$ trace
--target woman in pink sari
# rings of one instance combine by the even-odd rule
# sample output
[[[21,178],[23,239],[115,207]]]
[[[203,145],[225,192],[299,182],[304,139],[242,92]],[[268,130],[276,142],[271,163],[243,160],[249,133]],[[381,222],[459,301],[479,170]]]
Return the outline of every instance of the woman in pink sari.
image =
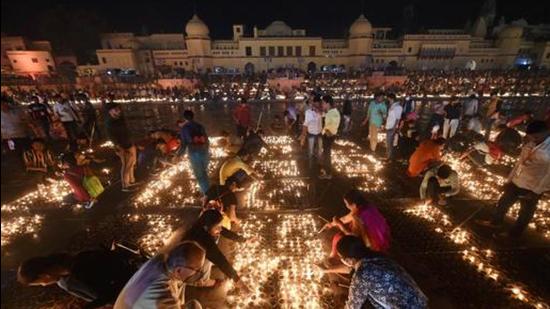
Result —
[[[344,202],[349,210],[348,214],[340,218],[334,217],[333,220],[325,225],[324,229],[332,228],[334,227],[340,229],[334,236],[332,242],[332,249],[330,258],[337,258],[336,245],[341,238],[346,235],[351,235],[359,237],[364,241],[366,245],[374,251],[381,252],[385,252],[389,249],[391,236],[389,227],[385,219],[376,207],[367,201],[361,191],[357,190],[351,190],[344,195]]]

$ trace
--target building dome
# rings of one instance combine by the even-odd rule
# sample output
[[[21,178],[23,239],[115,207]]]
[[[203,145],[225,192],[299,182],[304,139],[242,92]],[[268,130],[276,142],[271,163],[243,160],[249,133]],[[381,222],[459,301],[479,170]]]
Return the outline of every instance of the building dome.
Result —
[[[523,27],[515,25],[511,25],[504,27],[498,34],[499,39],[500,38],[513,39],[521,38],[523,34]]]
[[[264,32],[266,36],[292,36],[292,29],[285,22],[281,21],[274,21],[266,28],[265,28]]]
[[[366,18],[363,14],[361,14],[358,19],[354,21],[349,30],[350,35],[353,37],[358,37],[370,35],[372,31],[372,26],[371,24]]]
[[[209,33],[209,30],[205,23],[195,14],[189,21],[186,25],[185,30],[186,34],[190,37],[208,37]]]

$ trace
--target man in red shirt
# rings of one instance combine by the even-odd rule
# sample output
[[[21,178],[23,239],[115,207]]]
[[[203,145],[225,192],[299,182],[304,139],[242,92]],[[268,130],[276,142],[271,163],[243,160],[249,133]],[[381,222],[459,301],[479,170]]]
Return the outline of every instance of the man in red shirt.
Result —
[[[251,122],[251,112],[249,107],[245,98],[241,98],[239,103],[235,109],[233,113],[233,117],[235,121],[237,128],[237,134],[240,138],[244,138],[249,127]]]

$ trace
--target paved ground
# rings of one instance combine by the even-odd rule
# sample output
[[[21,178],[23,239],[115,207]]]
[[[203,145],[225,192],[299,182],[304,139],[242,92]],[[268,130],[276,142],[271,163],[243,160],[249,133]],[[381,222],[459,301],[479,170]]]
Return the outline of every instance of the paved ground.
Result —
[[[275,148],[289,145],[292,151],[281,154],[265,154],[256,165],[266,173],[268,179],[258,188],[253,187],[241,196],[244,221],[242,231],[247,236],[255,236],[255,242],[243,245],[222,242],[223,249],[235,259],[235,266],[254,288],[255,293],[246,298],[231,289],[227,296],[220,290],[191,289],[190,293],[197,296],[211,308],[232,307],[239,305],[255,307],[295,307],[308,301],[313,307],[340,308],[346,291],[337,284],[346,285],[342,278],[320,277],[311,263],[327,252],[330,231],[318,237],[312,234],[323,224],[321,217],[328,218],[346,212],[340,197],[354,185],[369,191],[369,198],[379,206],[392,228],[393,242],[390,254],[410,272],[428,296],[432,308],[526,308],[550,298],[550,257],[548,241],[532,230],[518,243],[496,243],[490,236],[490,231],[478,227],[470,221],[459,225],[477,209],[483,207],[482,215],[488,215],[490,202],[476,200],[466,192],[443,209],[421,207],[416,199],[419,180],[410,180],[403,176],[405,167],[399,164],[383,165],[378,158],[382,156],[383,150],[374,157],[362,147],[365,143],[359,134],[350,138],[357,143],[341,143],[335,147],[335,166],[338,172],[332,181],[312,180],[298,145],[286,139],[272,139]],[[79,308],[82,304],[60,293],[56,288],[22,288],[14,282],[14,268],[23,258],[63,250],[75,251],[109,243],[113,239],[139,244],[145,251],[154,252],[173,229],[192,220],[198,211],[191,206],[197,204],[188,168],[184,165],[168,169],[159,179],[148,179],[141,191],[133,195],[120,194],[115,183],[104,195],[99,204],[90,211],[62,209],[54,199],[41,200],[27,210],[2,211],[2,308]],[[185,107],[158,104],[128,106],[127,115],[138,136],[157,127],[174,127],[177,116]],[[210,106],[205,109],[195,107],[199,121],[203,122],[211,135],[218,135],[218,129],[233,130],[227,111],[231,106]],[[4,223],[16,218],[28,218],[35,214],[43,216],[35,231],[17,233],[4,244]],[[281,106],[274,104],[263,107],[263,126],[268,127],[273,115],[282,112]],[[11,190],[12,183],[2,169],[2,192]],[[212,157],[212,176],[222,159],[219,154]],[[266,207],[274,207],[275,211],[261,212]],[[262,109],[256,105],[253,112],[258,115]]]

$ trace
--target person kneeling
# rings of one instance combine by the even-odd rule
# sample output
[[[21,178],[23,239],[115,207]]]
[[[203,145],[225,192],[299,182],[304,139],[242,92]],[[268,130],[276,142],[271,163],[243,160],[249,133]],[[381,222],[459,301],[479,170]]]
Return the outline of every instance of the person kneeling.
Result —
[[[452,169],[449,165],[444,164],[432,168],[426,172],[420,187],[420,198],[430,203],[438,204],[442,206],[447,204],[447,198],[458,194],[460,190],[460,184],[457,172]]]
[[[204,209],[214,208],[220,211],[224,216],[224,223],[229,220],[228,224],[224,224],[224,227],[229,229],[231,223],[238,225],[241,221],[237,218],[236,209],[238,202],[235,192],[238,190],[238,184],[236,179],[230,177],[226,182],[225,185],[211,185],[206,193],[206,197],[204,201],[203,208]]]
[[[247,163],[251,160],[251,155],[245,151],[241,150],[235,157],[230,158],[225,161],[220,169],[220,184],[225,185],[226,181],[231,177],[237,180],[237,182],[241,184],[244,183],[247,177],[250,177],[254,180],[258,181],[262,176],[261,174],[257,172]]]
[[[398,264],[381,253],[375,252],[366,247],[364,243],[360,238],[353,236],[345,236],[337,243],[337,251],[343,263],[351,268],[355,269],[350,285],[348,298],[345,307],[347,309],[360,309],[368,302],[372,307],[379,308],[407,308],[411,309],[424,308],[428,308],[428,299],[418,286],[412,277]]]
[[[70,294],[89,303],[84,308],[95,308],[113,302],[124,285],[131,276],[135,270],[121,253],[102,249],[83,251],[74,255],[66,253],[60,253],[31,258],[21,263],[18,269],[17,281],[26,286],[47,286],[55,284]]]
[[[210,278],[212,265],[216,265],[225,276],[232,279],[240,290],[248,294],[249,289],[240,278],[238,274],[218,246],[218,242],[220,237],[239,242],[243,242],[247,240],[222,226],[223,220],[222,214],[217,209],[208,209],[202,213],[196,222],[188,229],[180,228],[172,234],[167,244],[167,248],[171,247],[173,243],[177,243],[184,240],[198,243],[205,251],[207,261],[205,261],[201,269],[199,276],[193,285],[207,287],[214,287],[218,282]]]
[[[63,177],[67,182],[71,188],[72,192],[63,198],[63,204],[68,205],[83,204],[85,208],[89,209],[94,205],[95,201],[90,195],[84,186],[85,171],[84,167],[77,165],[76,159],[74,153],[64,153],[61,158],[63,173],[62,172]]]
[[[203,307],[197,300],[185,301],[185,286],[190,283],[197,281],[201,274],[201,270],[205,260],[205,252],[203,248],[195,242],[189,241],[184,241],[165,253],[158,254],[143,265],[141,267],[126,284],[119,295],[113,309],[149,308],[151,309],[160,308],[174,308],[199,309]]]
[[[350,235],[360,237],[371,250],[379,252],[386,252],[390,246],[391,236],[390,229],[384,217],[375,206],[366,200],[362,192],[356,189],[352,189],[344,195],[344,201],[349,213],[341,218],[334,217],[332,221],[325,224],[322,230],[334,228],[338,230],[332,239],[332,250],[328,261],[330,265],[320,264],[325,273],[349,273],[349,269],[340,263],[337,254],[336,245],[343,236]]]

